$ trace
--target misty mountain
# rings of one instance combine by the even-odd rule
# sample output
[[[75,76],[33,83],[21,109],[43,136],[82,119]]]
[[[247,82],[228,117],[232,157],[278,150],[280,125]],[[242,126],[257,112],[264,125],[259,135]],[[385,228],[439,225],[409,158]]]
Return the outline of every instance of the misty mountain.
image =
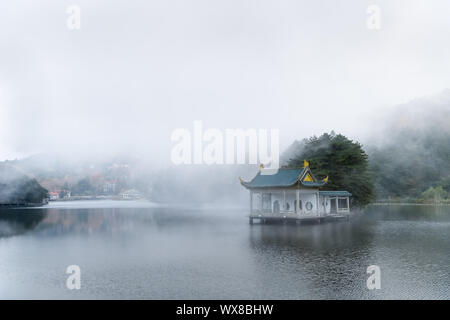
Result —
[[[75,155],[63,157],[56,154],[43,154],[45,153],[31,156],[23,159],[11,161],[6,161],[5,164],[8,164],[34,178],[42,185],[50,191],[71,191],[75,195],[90,195],[94,196],[106,193],[111,194],[117,194],[121,191],[139,185],[140,189],[146,191],[147,186],[139,181],[146,178],[147,170],[141,170],[140,164],[136,159],[131,156],[116,156],[102,159],[98,158],[89,159],[88,157],[82,158],[76,157]]]
[[[446,198],[450,192],[450,90],[446,90],[440,94],[417,99],[396,107],[391,111],[375,120],[371,137],[363,147],[369,156],[369,166],[376,195],[378,199],[398,198],[425,201],[431,198]],[[309,139],[295,140],[281,155],[280,163],[287,163],[304,152]]]
[[[155,168],[131,155],[123,155],[101,159],[77,158],[73,156],[62,157],[50,154],[39,154],[20,160],[2,162],[3,182],[6,178],[7,168],[14,168],[15,176],[28,176],[41,185],[48,190],[69,190],[74,195],[88,195],[117,194],[122,191],[133,188],[155,201],[182,203],[216,202],[245,203],[247,194],[240,185],[238,176],[248,180],[252,178],[259,168],[255,165],[230,165],[192,166],[182,165],[163,168]],[[438,95],[417,99],[396,107],[373,123],[373,135],[362,147],[369,157],[369,167],[377,199],[435,197],[446,198],[450,190],[450,89]],[[299,137],[281,155],[280,164],[285,165],[305,148],[306,137]],[[14,184],[16,191],[26,184],[26,180],[17,178],[22,184]],[[12,193],[11,188],[2,188],[3,198],[8,198],[5,189]]]
[[[378,197],[382,199],[390,197],[409,197],[416,198],[421,196],[423,192],[431,188],[442,187],[446,192],[450,192],[450,89],[438,95],[417,99],[405,104],[397,106],[394,111],[383,119],[383,125],[380,125],[378,134],[373,138],[368,150],[369,157]]]
[[[239,181],[239,176],[249,180],[255,175],[258,169],[258,165],[230,165],[222,166],[218,165],[204,166],[175,165],[157,170],[145,163],[130,156],[118,156],[97,160],[62,158],[56,155],[48,154],[39,154],[23,159],[5,162],[35,178],[41,184],[50,191],[70,192],[72,196],[80,196],[116,195],[129,189],[136,189],[146,197],[154,201],[176,203],[205,203],[210,202],[245,203],[248,199],[248,195],[243,189]]]

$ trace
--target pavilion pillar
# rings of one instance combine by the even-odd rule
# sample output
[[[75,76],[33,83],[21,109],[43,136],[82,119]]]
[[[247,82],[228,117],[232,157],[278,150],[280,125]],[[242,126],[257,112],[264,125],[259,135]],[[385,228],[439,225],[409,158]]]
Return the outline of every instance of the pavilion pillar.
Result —
[[[300,201],[299,196],[299,190],[296,190],[296,205],[295,212],[298,213],[299,213],[299,199]]]
[[[319,194],[317,191],[316,196],[316,209],[317,215],[320,215],[319,200]]]
[[[253,212],[253,192],[254,191],[250,190],[250,214],[254,213]]]
[[[263,192],[260,193],[261,207],[260,206],[261,209],[261,213],[263,213]]]

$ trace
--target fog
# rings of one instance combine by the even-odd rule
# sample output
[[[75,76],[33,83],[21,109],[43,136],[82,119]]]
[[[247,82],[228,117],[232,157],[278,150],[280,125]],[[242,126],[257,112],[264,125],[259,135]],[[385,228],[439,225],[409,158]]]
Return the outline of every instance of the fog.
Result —
[[[372,119],[414,98],[441,92],[450,85],[449,1],[375,1],[381,10],[381,30],[371,30],[366,27],[367,8],[373,1],[344,2],[328,1],[130,1],[28,1],[0,2],[0,160],[20,158],[37,153],[60,153],[72,158],[105,157],[120,153],[144,159],[149,166],[160,168],[170,166],[171,134],[177,127],[192,130],[193,121],[201,120],[206,128],[245,128],[280,129],[281,150],[297,139],[332,130],[363,141],[375,124]],[[68,6],[75,4],[81,8],[81,30],[69,30],[66,24]]]

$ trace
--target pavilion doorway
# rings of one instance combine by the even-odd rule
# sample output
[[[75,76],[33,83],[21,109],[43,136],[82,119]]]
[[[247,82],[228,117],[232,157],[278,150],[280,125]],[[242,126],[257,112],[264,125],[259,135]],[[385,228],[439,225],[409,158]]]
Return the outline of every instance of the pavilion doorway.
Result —
[[[337,212],[337,198],[331,198],[330,201],[330,213],[332,214],[336,214]]]

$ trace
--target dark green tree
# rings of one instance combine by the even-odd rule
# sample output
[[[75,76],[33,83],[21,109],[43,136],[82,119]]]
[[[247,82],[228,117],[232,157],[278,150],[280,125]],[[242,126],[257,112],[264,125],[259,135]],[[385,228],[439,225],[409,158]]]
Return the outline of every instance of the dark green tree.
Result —
[[[352,193],[352,203],[359,208],[371,202],[374,198],[374,190],[368,164],[368,157],[362,147],[358,142],[354,142],[342,135],[333,133],[325,133],[319,137],[314,136],[308,139],[304,139],[301,143],[296,143],[298,149],[294,156],[288,160],[288,167],[302,167],[304,159],[309,161],[310,167],[313,173],[319,178],[329,177],[328,183],[321,189],[326,190],[346,190]]]
[[[0,203],[6,203],[4,204],[13,203],[41,203],[44,199],[48,197],[48,191],[44,188],[34,179],[30,179],[24,176],[14,179],[10,180],[6,183],[2,183],[0,180]]]
[[[44,188],[34,179],[25,179],[25,178],[19,182],[20,187],[17,189],[20,190],[20,195],[18,195],[18,198],[23,200],[28,203],[41,203],[44,199],[48,197],[48,191]]]

